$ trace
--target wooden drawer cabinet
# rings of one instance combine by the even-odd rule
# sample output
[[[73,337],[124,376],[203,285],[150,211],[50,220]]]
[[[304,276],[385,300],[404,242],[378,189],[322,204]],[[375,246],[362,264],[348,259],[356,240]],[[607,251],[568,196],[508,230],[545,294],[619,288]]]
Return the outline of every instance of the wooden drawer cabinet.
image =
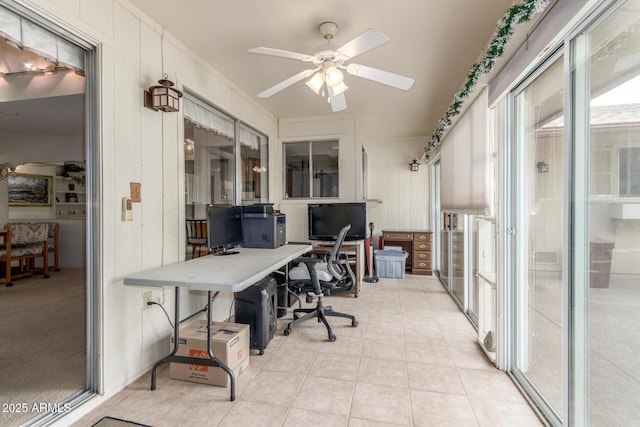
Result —
[[[383,238],[386,242],[386,240],[395,241],[413,241],[413,234],[411,233],[395,232],[387,232],[383,231]]]
[[[431,234],[430,232],[428,233],[414,233],[414,237],[413,241],[416,242],[431,242]]]
[[[409,253],[406,263],[406,270],[413,274],[432,275],[432,241],[432,233],[424,230],[383,230],[382,234],[384,246],[398,246]]]
[[[431,251],[431,242],[430,240],[428,241],[414,241],[413,244],[413,250],[416,251]]]

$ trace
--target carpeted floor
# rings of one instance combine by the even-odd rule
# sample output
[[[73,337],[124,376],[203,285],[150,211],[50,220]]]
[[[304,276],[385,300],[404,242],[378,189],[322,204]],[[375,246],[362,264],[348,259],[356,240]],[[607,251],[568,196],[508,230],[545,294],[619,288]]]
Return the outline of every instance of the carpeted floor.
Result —
[[[13,287],[0,286],[0,338],[2,342],[0,350],[0,426],[18,426],[39,415],[47,404],[55,404],[84,389],[86,371],[86,283],[84,270],[63,270],[59,272],[51,272],[49,280],[38,276],[15,281]]]

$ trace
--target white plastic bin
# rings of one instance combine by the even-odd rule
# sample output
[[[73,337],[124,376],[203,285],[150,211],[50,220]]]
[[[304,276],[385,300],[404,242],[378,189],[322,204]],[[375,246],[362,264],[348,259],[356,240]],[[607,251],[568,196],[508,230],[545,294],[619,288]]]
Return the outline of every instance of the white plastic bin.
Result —
[[[386,250],[374,250],[376,273],[379,278],[396,278],[403,279],[405,275],[405,266],[408,255],[408,251]]]

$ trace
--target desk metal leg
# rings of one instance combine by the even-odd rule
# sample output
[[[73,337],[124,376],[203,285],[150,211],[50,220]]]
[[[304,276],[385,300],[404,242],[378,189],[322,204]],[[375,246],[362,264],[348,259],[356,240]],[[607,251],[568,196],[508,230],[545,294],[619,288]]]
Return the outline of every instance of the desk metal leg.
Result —
[[[212,292],[208,290],[208,299],[207,322],[207,349],[209,357],[212,360],[228,374],[230,378],[230,400],[233,401],[235,400],[235,376],[232,370],[227,366],[215,357],[212,351],[211,346],[211,331],[212,313],[211,306]]]
[[[204,365],[222,368],[230,377],[230,400],[235,401],[235,377],[233,371],[225,364],[215,357],[211,348],[211,317],[212,291],[208,291],[207,316],[207,347],[209,359],[205,359],[182,356],[176,356],[179,345],[179,316],[180,298],[179,287],[175,287],[175,304],[174,337],[174,345],[171,353],[156,363],[152,369],[151,390],[156,390],[156,374],[157,368],[160,364],[170,362],[184,363],[196,365]]]

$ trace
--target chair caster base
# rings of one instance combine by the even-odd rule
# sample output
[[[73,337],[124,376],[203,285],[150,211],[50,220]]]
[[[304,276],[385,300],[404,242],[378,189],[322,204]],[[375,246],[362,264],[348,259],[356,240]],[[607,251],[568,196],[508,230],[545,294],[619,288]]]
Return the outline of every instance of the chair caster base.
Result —
[[[285,336],[289,336],[291,333],[291,329],[287,328],[283,331],[283,333]]]
[[[336,335],[332,334],[330,334],[329,337],[328,336],[330,342],[335,342],[337,338]]]
[[[352,327],[357,327],[358,325],[358,321],[355,319],[353,319],[352,322]]]

